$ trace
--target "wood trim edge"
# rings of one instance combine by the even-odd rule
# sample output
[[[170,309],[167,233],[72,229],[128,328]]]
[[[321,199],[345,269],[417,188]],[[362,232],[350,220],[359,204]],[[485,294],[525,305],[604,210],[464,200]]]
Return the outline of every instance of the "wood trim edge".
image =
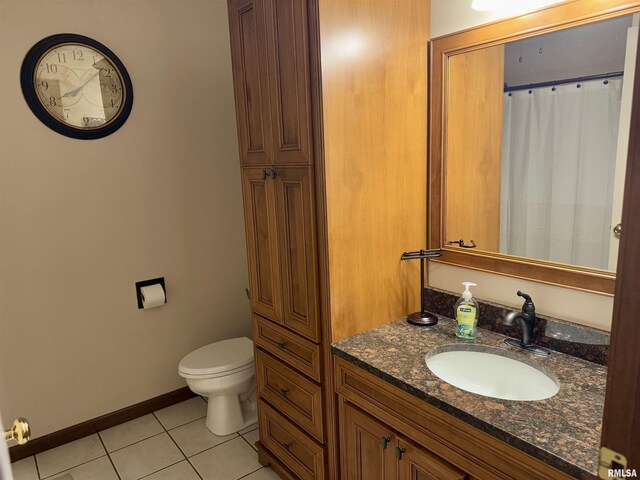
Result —
[[[9,448],[11,463],[84,437],[137,418],[196,396],[188,387],[184,387],[115,411],[40,437],[35,438],[24,445],[16,445]]]

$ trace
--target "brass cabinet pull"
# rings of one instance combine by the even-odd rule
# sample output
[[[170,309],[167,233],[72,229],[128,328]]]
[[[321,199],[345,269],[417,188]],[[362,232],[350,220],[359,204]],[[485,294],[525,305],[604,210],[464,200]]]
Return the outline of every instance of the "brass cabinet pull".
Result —
[[[19,445],[23,445],[29,441],[31,434],[30,427],[28,421],[24,418],[19,418],[14,421],[12,427],[8,430],[4,431],[4,437],[6,441],[15,440]]]
[[[282,350],[286,349],[287,346],[286,342],[280,342],[276,344],[278,348]]]
[[[407,452],[406,451],[406,449],[401,447],[396,447],[395,451],[397,459],[400,460],[402,460],[403,453]]]
[[[381,437],[380,441],[382,449],[386,449],[391,440],[390,437]]]
[[[291,442],[289,443],[283,443],[282,446],[288,451],[289,451],[293,444]]]
[[[289,391],[289,389],[285,388],[281,388],[280,391],[282,395],[282,396],[287,397],[287,395]]]
[[[263,179],[266,179],[271,177],[272,173],[271,171],[265,169],[264,171],[263,169]]]

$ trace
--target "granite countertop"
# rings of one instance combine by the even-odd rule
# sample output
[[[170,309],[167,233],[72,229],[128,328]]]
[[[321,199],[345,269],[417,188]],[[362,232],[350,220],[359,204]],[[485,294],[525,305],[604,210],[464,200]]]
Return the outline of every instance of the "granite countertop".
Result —
[[[334,343],[333,350],[334,354],[440,409],[577,478],[594,478],[597,470],[606,381],[606,367],[555,351],[549,357],[539,357],[504,344],[505,336],[488,330],[478,329],[477,340],[469,341],[455,338],[455,320],[439,316],[439,324],[429,328],[414,326],[402,320],[381,326]],[[449,384],[433,374],[425,365],[425,355],[435,349],[446,350],[445,345],[476,346],[500,349],[504,355],[527,363],[543,371],[552,372],[560,383],[560,391],[550,399],[535,401],[513,401],[491,398],[464,391]]]

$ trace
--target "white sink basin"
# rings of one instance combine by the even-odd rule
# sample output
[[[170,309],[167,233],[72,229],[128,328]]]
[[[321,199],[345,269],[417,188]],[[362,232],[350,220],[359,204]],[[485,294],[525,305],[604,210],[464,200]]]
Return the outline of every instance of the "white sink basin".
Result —
[[[425,356],[426,365],[435,375],[454,386],[466,391],[489,397],[508,400],[527,401],[542,400],[554,396],[559,390],[559,382],[549,374],[522,362],[497,354],[484,351],[453,350],[440,353],[431,352]]]

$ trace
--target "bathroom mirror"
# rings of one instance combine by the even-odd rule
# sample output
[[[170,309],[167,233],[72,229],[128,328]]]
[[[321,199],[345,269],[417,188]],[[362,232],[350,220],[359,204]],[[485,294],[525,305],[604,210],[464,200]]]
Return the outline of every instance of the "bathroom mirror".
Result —
[[[432,41],[432,62],[429,248],[443,248],[443,257],[437,261],[608,294],[613,294],[629,133],[630,112],[638,37],[639,7],[625,2],[611,2],[612,8],[602,13],[592,1],[577,1],[443,37]]]

